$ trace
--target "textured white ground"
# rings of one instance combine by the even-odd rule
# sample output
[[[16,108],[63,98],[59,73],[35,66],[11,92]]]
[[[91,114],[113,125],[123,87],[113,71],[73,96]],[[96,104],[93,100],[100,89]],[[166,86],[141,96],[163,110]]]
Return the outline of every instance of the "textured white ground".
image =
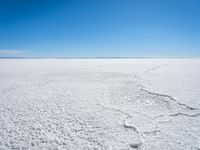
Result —
[[[19,149],[33,149],[37,150],[42,149],[47,150],[65,149],[76,150],[95,149],[124,150],[129,149],[152,150],[200,150],[200,59],[93,59],[68,59],[64,60],[54,59],[28,59],[11,60],[1,59],[0,62],[0,150]]]

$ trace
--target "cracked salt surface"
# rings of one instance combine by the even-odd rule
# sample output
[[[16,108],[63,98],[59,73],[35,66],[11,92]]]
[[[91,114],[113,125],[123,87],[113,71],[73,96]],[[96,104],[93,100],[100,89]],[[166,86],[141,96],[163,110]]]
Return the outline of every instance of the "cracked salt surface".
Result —
[[[29,59],[17,60],[5,60],[0,60],[0,150],[19,149],[75,149],[134,149],[147,150],[151,149],[158,150],[162,149],[177,150],[196,150],[200,149],[200,103],[199,99],[200,93],[200,59],[71,59],[63,60],[55,59],[33,60]]]

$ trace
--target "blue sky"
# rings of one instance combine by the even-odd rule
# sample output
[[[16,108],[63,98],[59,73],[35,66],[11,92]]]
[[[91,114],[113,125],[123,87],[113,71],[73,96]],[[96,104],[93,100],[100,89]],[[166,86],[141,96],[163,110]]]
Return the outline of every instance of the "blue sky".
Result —
[[[9,56],[50,57],[95,57],[99,56],[144,57],[200,57],[200,0],[0,0],[0,57]]]

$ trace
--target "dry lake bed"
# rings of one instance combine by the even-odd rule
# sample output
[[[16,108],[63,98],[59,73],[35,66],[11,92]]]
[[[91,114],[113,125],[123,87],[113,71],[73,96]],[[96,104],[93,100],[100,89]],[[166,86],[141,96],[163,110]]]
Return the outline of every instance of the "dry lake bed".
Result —
[[[134,149],[143,150],[200,150],[200,59],[0,59],[0,150],[6,150],[15,149],[20,150],[24,149],[43,150],[91,150],[95,149],[104,150],[130,150]]]

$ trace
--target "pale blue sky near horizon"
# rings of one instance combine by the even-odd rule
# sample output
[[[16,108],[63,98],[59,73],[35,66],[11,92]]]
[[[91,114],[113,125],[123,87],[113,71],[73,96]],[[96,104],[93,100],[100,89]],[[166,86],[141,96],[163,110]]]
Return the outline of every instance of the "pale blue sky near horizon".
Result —
[[[88,57],[200,57],[200,0],[110,0],[0,0],[0,57]]]

